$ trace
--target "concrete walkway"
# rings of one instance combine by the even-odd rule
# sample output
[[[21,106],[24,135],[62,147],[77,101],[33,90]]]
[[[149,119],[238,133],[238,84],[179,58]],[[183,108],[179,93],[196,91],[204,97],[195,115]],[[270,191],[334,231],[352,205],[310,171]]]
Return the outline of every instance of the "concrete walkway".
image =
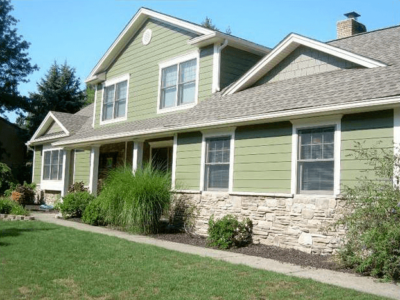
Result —
[[[388,297],[394,299],[400,299],[400,285],[396,285],[389,283],[381,283],[369,277],[362,277],[357,275],[321,269],[306,268],[269,259],[241,254],[183,244],[137,235],[133,235],[128,233],[101,227],[97,227],[55,218],[55,214],[43,213],[34,213],[32,214],[37,220],[73,228],[80,230],[103,234],[120,238],[130,241],[139,243],[148,244],[167,249],[185,253],[193,254],[205,257],[209,257],[235,264],[243,264],[255,268],[303,278],[308,278],[317,281],[376,295]]]

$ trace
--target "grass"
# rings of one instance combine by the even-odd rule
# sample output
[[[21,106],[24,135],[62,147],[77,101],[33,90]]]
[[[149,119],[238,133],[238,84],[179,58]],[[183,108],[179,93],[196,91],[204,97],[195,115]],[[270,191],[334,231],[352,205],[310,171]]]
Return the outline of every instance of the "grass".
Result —
[[[354,299],[384,299],[378,297],[309,280],[292,277],[231,264],[207,258],[175,252],[149,245],[139,244],[116,238],[35,221],[29,222],[23,221],[5,222],[0,220],[0,299],[175,299],[252,299]]]

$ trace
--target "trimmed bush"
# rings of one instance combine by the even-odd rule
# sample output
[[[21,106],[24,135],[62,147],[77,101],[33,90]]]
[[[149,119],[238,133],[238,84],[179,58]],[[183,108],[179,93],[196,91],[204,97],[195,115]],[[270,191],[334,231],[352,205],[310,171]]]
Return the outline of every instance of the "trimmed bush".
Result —
[[[240,247],[248,245],[252,242],[252,230],[253,226],[252,221],[248,218],[244,219],[241,223],[235,216],[231,215],[227,215],[219,220],[214,220],[213,214],[210,218],[208,225],[209,225],[208,232],[208,242],[210,246],[215,246],[223,249],[227,249],[233,247]]]
[[[60,209],[61,212],[64,217],[82,217],[82,215],[86,208],[89,204],[91,201],[95,199],[95,197],[88,192],[78,192],[74,193],[70,193],[66,195],[63,199],[63,202],[59,203],[57,208]]]
[[[139,169],[133,175],[131,167],[121,167],[110,171],[98,199],[105,214],[105,222],[111,225],[123,227],[130,231],[147,234],[157,232],[161,215],[169,209],[171,198],[171,177],[169,173],[163,172],[155,169],[149,164]]]
[[[27,211],[20,205],[16,202],[11,200],[12,199],[4,198],[0,198],[0,214],[5,214],[24,215],[29,215],[29,212]]]
[[[98,226],[105,225],[104,215],[104,211],[102,210],[101,203],[97,198],[90,202],[86,208],[82,216],[82,221],[85,223],[92,225]]]

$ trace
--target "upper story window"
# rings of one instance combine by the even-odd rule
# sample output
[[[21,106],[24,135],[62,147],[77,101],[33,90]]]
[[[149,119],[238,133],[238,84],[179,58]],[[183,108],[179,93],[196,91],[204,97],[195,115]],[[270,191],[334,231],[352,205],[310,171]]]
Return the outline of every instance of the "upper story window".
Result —
[[[127,112],[128,92],[128,83],[129,75],[126,75],[122,77],[107,81],[104,85],[103,93],[102,112],[102,116],[101,120],[103,124],[104,123],[121,120],[125,120]]]
[[[61,150],[46,150],[48,151],[44,151],[43,166],[43,180],[62,180],[63,164],[63,151]]]
[[[193,105],[197,102],[198,72],[198,52],[178,58],[165,63],[160,64],[160,93],[158,107],[158,112],[168,111],[186,108]]]

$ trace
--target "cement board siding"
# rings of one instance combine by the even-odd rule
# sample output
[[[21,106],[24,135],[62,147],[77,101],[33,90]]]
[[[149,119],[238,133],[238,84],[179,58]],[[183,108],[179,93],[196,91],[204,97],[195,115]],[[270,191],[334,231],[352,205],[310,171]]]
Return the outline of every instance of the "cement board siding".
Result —
[[[62,133],[64,132],[60,126],[55,122],[54,121],[46,132],[45,134],[48,134],[62,132]]]
[[[34,170],[34,176],[33,180],[36,184],[40,184],[41,180],[42,164],[42,146],[35,146],[35,150],[34,148],[35,153]]]
[[[201,152],[202,136],[201,132],[190,133],[178,134],[177,148],[176,179],[176,189],[193,190],[199,190],[200,176],[201,156]]]
[[[89,150],[85,150],[81,152],[76,152],[75,161],[75,171],[74,182],[79,182],[83,181],[85,185],[89,185],[90,167],[90,152]]]
[[[128,112],[127,116],[129,121],[150,118],[157,116],[157,104],[159,84],[159,63],[197,50],[198,49],[187,44],[188,40],[196,36],[196,35],[182,29],[152,19],[145,22],[142,28],[132,39],[130,43],[110,68],[107,73],[107,80],[130,73],[129,89]],[[212,64],[213,50],[212,46],[201,50],[200,55],[200,64],[199,101],[200,101],[211,95],[212,81]],[[96,118],[95,125],[99,126],[102,93],[98,91],[97,95],[96,112]],[[152,29],[152,38],[150,43],[146,46],[142,44],[142,33],[147,29]]]
[[[238,192],[260,192],[283,193],[290,193],[291,167],[291,158],[292,126],[290,122],[282,122],[280,123],[266,124],[251,126],[237,127],[235,135],[235,158],[233,191]]]
[[[261,57],[257,55],[241,50],[237,49],[233,47],[228,46],[222,50],[221,57],[221,64],[220,81],[221,89],[225,88],[240,77],[252,67],[259,61]]]
[[[357,183],[359,178],[366,176],[370,179],[374,179],[374,174],[370,165],[368,165],[368,161],[355,159],[354,150],[358,142],[362,145],[363,148],[383,148],[390,152],[389,153],[393,151],[393,110],[382,111],[356,114],[347,115],[343,116],[342,121],[341,169],[341,185],[353,186]]]

